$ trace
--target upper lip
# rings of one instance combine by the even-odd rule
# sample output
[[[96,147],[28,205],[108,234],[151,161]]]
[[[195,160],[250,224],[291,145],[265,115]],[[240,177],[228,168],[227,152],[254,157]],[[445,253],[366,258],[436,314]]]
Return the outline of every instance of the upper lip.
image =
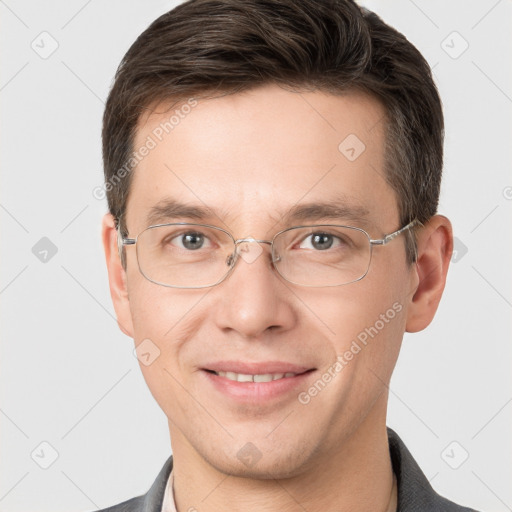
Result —
[[[204,366],[203,369],[217,372],[221,371],[226,372],[232,372],[240,374],[257,375],[285,373],[294,373],[299,374],[315,368],[279,361],[253,362],[231,361],[226,361],[213,362]]]

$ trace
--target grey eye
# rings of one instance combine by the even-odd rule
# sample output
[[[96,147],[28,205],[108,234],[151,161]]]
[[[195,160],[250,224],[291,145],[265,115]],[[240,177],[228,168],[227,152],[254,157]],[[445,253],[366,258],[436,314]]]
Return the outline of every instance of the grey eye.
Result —
[[[332,248],[335,243],[339,246],[341,242],[340,238],[334,235],[328,233],[316,232],[318,233],[313,233],[306,237],[300,244],[300,248],[305,249],[314,249],[319,251],[326,250]]]
[[[198,249],[202,247],[204,242],[204,235],[197,233],[187,233],[181,236],[182,245],[188,249],[194,250]]]
[[[317,249],[324,250],[330,248],[333,244],[333,239],[332,235],[330,235],[322,233],[320,233],[312,235],[312,240],[311,242],[313,247]]]
[[[199,231],[186,231],[178,234],[172,233],[165,237],[163,241],[164,245],[174,246],[180,249],[184,249],[188,251],[196,251],[200,249],[206,249],[211,247],[211,245],[209,237]]]

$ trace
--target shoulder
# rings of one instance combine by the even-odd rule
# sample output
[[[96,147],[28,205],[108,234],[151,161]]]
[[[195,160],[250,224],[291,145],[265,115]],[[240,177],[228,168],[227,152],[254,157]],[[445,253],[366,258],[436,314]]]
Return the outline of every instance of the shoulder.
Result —
[[[143,510],[144,500],[145,496],[138,496],[115,505],[96,511],[99,512],[138,512]]]
[[[397,478],[398,492],[398,510],[401,512],[415,512],[419,511],[426,512],[478,512],[473,509],[459,505],[441,496],[435,491],[408,449],[396,432],[387,427],[390,453],[394,472]]]
[[[115,505],[94,512],[161,512],[164,495],[168,480],[173,464],[173,457],[169,456],[160,471],[151,487],[146,494],[138,496]]]

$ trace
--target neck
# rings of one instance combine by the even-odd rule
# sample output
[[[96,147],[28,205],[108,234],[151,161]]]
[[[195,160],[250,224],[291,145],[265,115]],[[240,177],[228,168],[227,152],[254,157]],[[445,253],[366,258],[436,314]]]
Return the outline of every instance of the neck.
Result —
[[[173,453],[174,496],[178,512],[199,510],[205,512],[224,510],[239,512],[250,510],[256,512],[295,512],[307,510],[311,512],[361,512],[371,510],[378,512],[396,512],[397,495],[390,455],[385,420],[387,400],[378,400],[370,413],[349,437],[335,450],[318,457],[309,465],[308,469],[290,478],[261,480],[228,475],[218,471],[195,451],[178,429],[171,429]]]

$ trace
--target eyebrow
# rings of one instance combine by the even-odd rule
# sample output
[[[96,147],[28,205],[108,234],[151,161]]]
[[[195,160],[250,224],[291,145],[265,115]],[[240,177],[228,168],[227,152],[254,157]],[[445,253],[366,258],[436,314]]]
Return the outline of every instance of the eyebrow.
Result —
[[[322,202],[301,203],[294,206],[282,216],[284,223],[294,222],[332,220],[333,221],[352,221],[367,224],[368,220],[369,210],[361,205],[348,202],[346,197],[338,199],[333,199]]]
[[[285,211],[279,212],[277,216],[272,216],[272,219],[282,219],[277,222],[287,224],[308,221],[347,221],[356,222],[365,226],[371,224],[368,217],[370,212],[366,207],[348,200],[345,195],[334,199],[297,204]],[[164,198],[151,208],[147,214],[146,221],[148,226],[180,219],[186,219],[200,221],[229,218],[229,212],[224,209],[219,211],[202,205],[184,203],[172,198]]]
[[[218,216],[222,219],[222,212],[216,214],[214,210],[205,206],[184,203],[172,198],[164,198],[151,208],[147,215],[146,219],[147,225],[152,225],[182,218],[193,220],[203,221]]]

